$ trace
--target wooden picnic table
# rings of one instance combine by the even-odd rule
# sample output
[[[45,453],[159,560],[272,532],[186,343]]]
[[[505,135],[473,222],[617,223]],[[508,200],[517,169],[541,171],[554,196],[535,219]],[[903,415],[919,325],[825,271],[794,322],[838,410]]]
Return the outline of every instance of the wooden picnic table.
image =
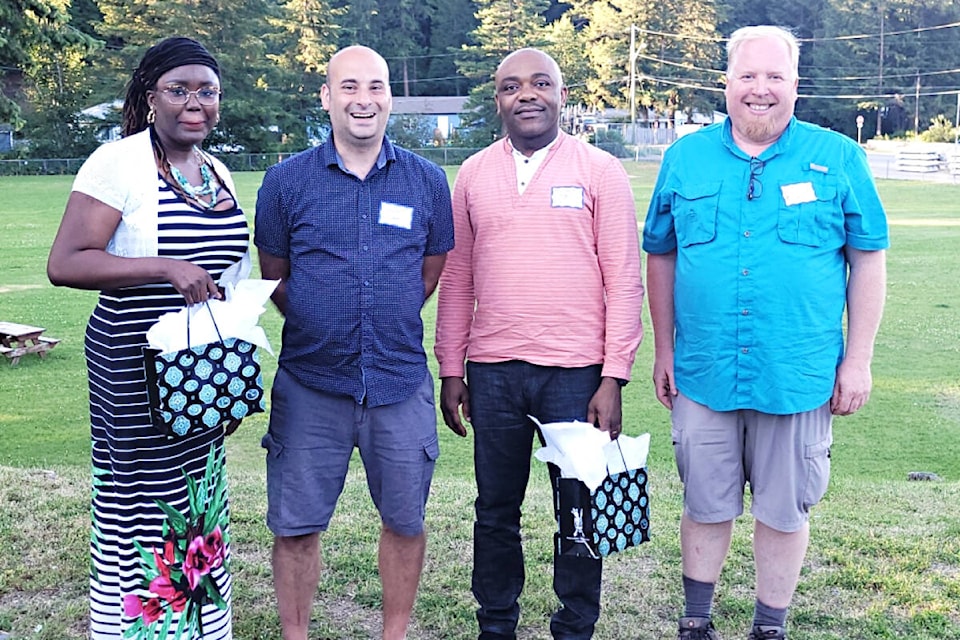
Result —
[[[16,365],[22,356],[28,353],[35,353],[43,359],[47,352],[58,344],[61,340],[41,335],[45,332],[44,328],[10,322],[0,321],[0,354],[11,360],[11,365]]]

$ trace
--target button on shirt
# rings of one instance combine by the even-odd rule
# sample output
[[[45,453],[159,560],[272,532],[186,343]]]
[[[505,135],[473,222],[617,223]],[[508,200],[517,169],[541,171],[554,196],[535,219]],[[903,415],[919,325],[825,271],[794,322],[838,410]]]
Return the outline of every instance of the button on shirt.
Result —
[[[425,294],[422,276],[423,256],[444,254],[453,248],[453,227],[449,187],[442,168],[385,140],[377,164],[363,180],[345,170],[331,139],[322,145],[297,155],[268,169],[258,195],[254,242],[261,251],[290,262],[290,274],[286,283],[287,305],[279,363],[305,385],[328,393],[348,395],[372,407],[392,404],[409,398],[428,374],[420,313]]]
[[[516,169],[518,193],[522,195],[530,183],[540,166],[546,158],[552,146],[558,141],[556,137],[552,142],[542,148],[537,150],[529,156],[526,156],[511,145],[512,155],[515,163]]]
[[[780,139],[761,154],[762,172],[753,176],[763,184],[758,196],[748,200],[752,159],[733,143],[729,120],[680,139],[667,151],[647,214],[642,248],[653,255],[677,251],[674,292],[676,337],[674,371],[677,386],[686,396],[717,411],[752,409],[771,414],[792,414],[820,407],[831,396],[837,367],[843,355],[842,320],[846,297],[847,268],[843,251],[846,246],[865,251],[883,250],[889,245],[886,218],[862,149],[845,136],[793,119]]]

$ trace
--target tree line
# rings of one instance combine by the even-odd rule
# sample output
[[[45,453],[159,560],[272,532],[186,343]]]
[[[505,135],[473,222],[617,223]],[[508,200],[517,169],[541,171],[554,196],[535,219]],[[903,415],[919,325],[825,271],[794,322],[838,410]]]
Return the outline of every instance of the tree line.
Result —
[[[211,142],[261,152],[300,150],[323,136],[328,121],[317,99],[327,60],[340,47],[357,43],[373,47],[388,60],[394,96],[469,95],[470,111],[457,144],[485,144],[500,130],[492,104],[492,71],[504,54],[524,46],[542,47],[558,59],[571,93],[568,102],[589,110],[615,107],[641,123],[667,123],[676,111],[708,113],[723,109],[724,38],[741,25],[768,23],[790,27],[802,41],[798,117],[857,136],[857,115],[863,116],[860,134],[864,139],[937,127],[952,130],[953,113],[960,101],[960,4],[938,0],[808,0],[803,3],[771,3],[765,0],[361,0],[0,0],[0,122],[10,123],[17,137],[28,142],[12,153],[36,157],[82,157],[99,143],[81,111],[93,105],[123,98],[124,84],[146,47],[169,35],[188,35],[201,41],[220,59],[224,92],[221,122]],[[423,138],[423,132],[407,123],[395,135]]]

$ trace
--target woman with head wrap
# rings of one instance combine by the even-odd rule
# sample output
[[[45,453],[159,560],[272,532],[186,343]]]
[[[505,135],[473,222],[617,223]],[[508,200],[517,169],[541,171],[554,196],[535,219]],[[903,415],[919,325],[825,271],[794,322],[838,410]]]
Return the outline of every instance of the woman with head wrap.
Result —
[[[93,469],[90,602],[92,639],[133,638],[222,639],[232,637],[230,555],[226,481],[224,473],[224,436],[237,428],[237,421],[181,438],[168,438],[152,427],[143,364],[144,333],[162,314],[221,295],[219,286],[243,278],[249,273],[248,227],[227,168],[199,147],[219,121],[220,75],[218,63],[200,43],[179,36],[158,42],[146,52],[128,85],[123,111],[123,139],[100,146],[80,168],[49,256],[48,275],[53,284],[101,291],[87,328],[85,344],[89,382]]]

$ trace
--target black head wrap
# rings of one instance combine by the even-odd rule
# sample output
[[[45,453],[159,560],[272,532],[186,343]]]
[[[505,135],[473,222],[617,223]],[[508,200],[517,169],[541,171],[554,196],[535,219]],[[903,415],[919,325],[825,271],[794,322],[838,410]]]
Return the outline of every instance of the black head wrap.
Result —
[[[127,136],[147,128],[146,116],[149,110],[146,99],[146,92],[155,88],[158,79],[168,71],[181,66],[197,64],[209,67],[220,78],[220,72],[218,63],[205,47],[195,40],[185,37],[173,37],[162,40],[148,49],[141,60],[128,85],[123,110],[123,135]]]

